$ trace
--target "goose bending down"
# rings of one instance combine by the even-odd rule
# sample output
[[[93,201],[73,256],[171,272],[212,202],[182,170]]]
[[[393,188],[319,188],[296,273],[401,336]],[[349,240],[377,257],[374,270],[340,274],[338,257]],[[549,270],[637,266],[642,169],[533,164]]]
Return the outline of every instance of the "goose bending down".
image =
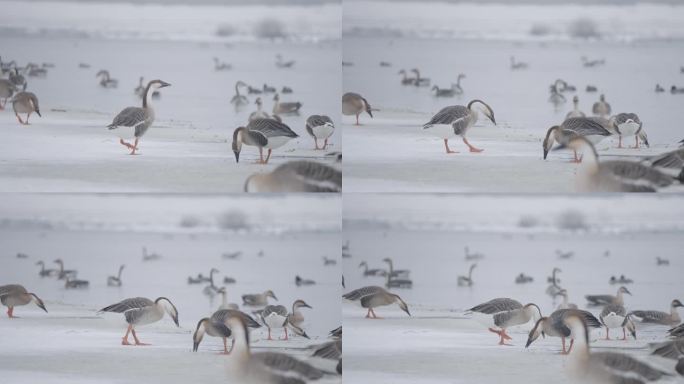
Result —
[[[37,96],[31,92],[22,91],[16,94],[12,100],[12,104],[15,115],[20,123],[24,125],[29,125],[29,119],[30,115],[34,112],[40,117],[42,117]],[[22,120],[19,114],[21,113],[26,113],[27,115],[25,121]]]
[[[227,300],[227,291],[225,287],[220,287],[217,292],[222,295],[221,296],[221,300],[222,302],[220,306],[219,305],[219,310],[238,310],[239,308],[238,304],[234,303],[228,303]],[[225,283],[225,278],[224,281]]]
[[[566,289],[562,289],[559,291],[559,295],[563,298],[563,300],[559,305],[556,310],[567,309],[578,309],[578,307],[576,304],[568,302],[568,294]]]
[[[160,297],[153,301],[147,298],[140,297],[124,299],[124,300],[101,309],[98,313],[106,312],[123,313],[126,321],[129,325],[121,343],[123,345],[131,345],[128,339],[129,334],[132,334],[136,346],[149,344],[141,343],[137,337],[135,327],[154,323],[162,319],[165,312],[171,317],[177,327],[179,327],[178,316],[178,312],[176,308],[168,298]]]
[[[398,73],[400,75],[402,75],[401,85],[415,85],[415,83],[416,79],[407,76],[408,74],[406,70],[405,69],[401,69]]]
[[[363,261],[359,264],[359,268],[364,267],[364,270],[363,275],[366,276],[380,276],[384,277],[387,276],[387,271],[383,269],[369,269],[367,262]]]
[[[677,298],[671,302],[670,311],[669,313],[661,311],[649,310],[636,310],[629,313],[631,315],[639,319],[644,323],[652,323],[671,326],[681,324],[681,318],[676,309],[684,306]]]
[[[302,106],[302,103],[298,102],[280,102],[280,98],[278,93],[276,93],[273,99],[275,103],[272,111],[273,115],[288,114],[298,114],[299,110]]]
[[[478,118],[478,113],[474,106],[476,104],[483,106],[482,112],[495,126],[496,124],[494,113],[490,106],[481,100],[476,99],[469,102],[467,106],[458,105],[445,107],[432,117],[430,121],[423,125],[423,129],[443,139],[447,154],[454,153],[458,153],[449,149],[448,142],[449,138],[456,136],[460,136],[471,152],[482,152],[483,150],[475,147],[470,144],[466,137],[467,132],[476,122]]]
[[[323,150],[327,148],[329,138],[333,133],[335,129],[334,123],[330,117],[325,115],[312,115],[306,119],[306,131],[315,140],[315,150]],[[322,148],[319,148],[318,144],[318,140],[324,140]]]
[[[40,265],[41,266],[41,270],[39,271],[39,275],[42,277],[49,277],[58,275],[59,271],[56,269],[47,269],[45,268],[45,264],[42,260],[37,262],[36,261],[36,265]]]
[[[560,309],[555,311],[547,317],[543,317],[538,320],[533,328],[529,333],[527,342],[525,347],[528,348],[540,335],[545,336],[560,337],[562,342],[562,350],[561,354],[570,354],[575,340],[579,335],[573,334],[571,329],[566,321],[570,316],[576,316],[582,318],[589,328],[600,328],[601,324],[594,315],[587,311],[575,309]],[[566,351],[566,338],[570,338],[570,345]]]
[[[626,287],[622,286],[617,290],[617,294],[615,296],[611,295],[586,295],[585,297],[587,300],[589,305],[604,305],[613,304],[624,305],[624,299],[623,295],[626,294],[632,295]]]
[[[566,120],[567,118],[576,117],[585,117],[585,114],[581,111],[580,111],[578,106],[579,102],[579,98],[575,95],[573,98],[573,110],[567,113],[566,116]]]
[[[352,291],[343,295],[343,298],[352,301],[359,301],[362,307],[369,309],[365,317],[368,318],[379,319],[375,313],[373,308],[390,305],[396,303],[406,313],[411,317],[407,304],[397,295],[390,292],[379,286],[367,286]]]
[[[606,335],[605,340],[610,340],[609,331],[612,328],[622,328],[623,332],[623,336],[622,340],[626,340],[626,330],[628,329],[631,335],[636,339],[636,328],[625,308],[623,304],[608,304],[604,307],[599,316],[600,321],[606,327]]]
[[[65,289],[84,289],[89,287],[89,281],[85,280],[77,279],[73,279],[67,275],[65,283]]]
[[[119,268],[117,276],[108,276],[107,281],[107,285],[110,286],[116,286],[120,287],[122,284],[121,276],[122,272],[125,267],[125,265],[121,265]]]
[[[118,80],[114,79],[111,78],[109,72],[106,70],[101,70],[96,74],[96,78],[99,78],[100,80],[99,84],[104,88],[116,88],[118,85]]]
[[[472,286],[473,284],[472,273],[475,268],[476,268],[477,264],[472,264],[469,269],[469,271],[468,276],[458,276],[457,283],[458,281],[458,286]]]
[[[355,125],[360,125],[359,120],[359,115],[365,111],[373,119],[372,109],[370,105],[366,99],[358,93],[348,92],[343,95],[342,100],[342,113],[349,116],[354,114],[356,117],[356,121]]]
[[[43,309],[46,313],[48,312],[43,302],[36,294],[28,292],[22,285],[14,284],[0,286],[0,303],[5,306],[8,307],[7,314],[9,318],[16,318],[13,314],[14,308],[17,306],[22,306],[31,303],[35,303],[39,308]]]
[[[400,277],[404,278],[408,278],[410,271],[406,269],[399,270],[395,270],[393,266],[393,262],[391,258],[387,257],[382,260],[384,262],[388,264],[389,270],[388,274],[387,275],[391,278]]]
[[[432,81],[428,78],[424,78],[420,76],[420,71],[416,68],[411,69],[411,70],[416,76],[413,85],[418,86],[429,86],[431,82]]]
[[[252,175],[245,181],[244,192],[263,193],[306,192],[339,193],[342,189],[342,172],[326,164],[305,160],[298,161],[291,161],[276,167],[271,173],[256,173]]]
[[[320,379],[324,376],[324,372],[307,363],[286,354],[277,352],[269,352],[251,353],[247,323],[241,317],[230,317],[225,324],[231,329],[234,340],[234,346],[231,353],[232,358],[229,362],[230,366],[228,370],[235,382],[255,384],[284,384],[289,383],[293,384],[309,382]]]
[[[77,270],[65,270],[63,261],[61,259],[57,259],[53,262],[59,265],[59,269],[58,278],[59,280],[63,280],[69,277],[75,278],[77,274]]]
[[[595,115],[603,117],[608,116],[611,114],[611,107],[609,103],[605,101],[605,97],[604,94],[601,94],[599,100],[600,101],[595,102],[592,107],[592,113]]]
[[[222,354],[230,354],[234,346],[235,342],[231,328],[228,325],[228,319],[235,317],[242,319],[248,328],[256,329],[262,326],[247,314],[238,310],[226,309],[222,309],[215,312],[208,318],[202,318],[197,324],[196,330],[193,335],[193,352],[197,352],[199,346],[202,341],[205,334],[214,337],[221,337],[223,341],[223,350]],[[227,347],[227,339],[232,338],[232,345],[229,351]]]
[[[570,355],[571,361],[569,365],[573,375],[583,382],[598,383],[640,383],[656,381],[671,374],[650,366],[628,355],[615,352],[605,352],[591,353],[589,339],[589,330],[585,321],[580,316],[569,316],[565,321],[572,333],[576,335],[575,342],[576,346],[575,351]]]
[[[235,90],[235,94],[231,100],[231,104],[235,105],[237,107],[245,105],[249,103],[248,99],[243,95],[240,94],[240,87],[247,87],[247,84],[241,81],[237,81],[235,84],[234,88]]]
[[[235,129],[233,134],[232,149],[235,155],[236,162],[239,162],[239,157],[243,145],[257,146],[260,156],[259,164],[267,164],[273,150],[286,144],[290,140],[299,136],[286,125],[276,120],[270,119],[258,119],[249,122],[246,127],[239,127]],[[269,149],[266,159],[263,158],[263,148]]]
[[[312,307],[303,300],[299,299],[293,302],[292,307],[292,311],[288,315],[288,322],[293,325],[300,328],[304,321],[304,316],[300,309],[301,308],[307,308],[312,309]]]
[[[268,297],[272,298],[277,301],[278,300],[272,290],[268,290],[263,293],[259,294],[246,294],[242,296],[243,305],[252,306],[264,306],[268,305]]]
[[[531,320],[538,321],[542,316],[540,309],[536,304],[530,303],[523,306],[520,302],[509,298],[497,298],[478,305],[465,312],[472,313],[476,320],[487,326],[489,331],[496,334],[500,337],[499,345],[506,345],[505,340],[513,340],[506,332],[506,329],[513,326],[525,324]]]
[[[619,136],[619,141],[618,148],[622,148],[622,136],[635,136],[635,149],[639,148],[639,135],[642,131],[642,123],[637,115],[633,113],[619,113],[612,118],[611,121],[614,129]]]
[[[128,107],[122,110],[113,120],[111,124],[106,127],[110,130],[115,130],[120,139],[119,143],[131,150],[130,154],[135,155],[138,148],[139,139],[144,135],[153,123],[155,119],[155,112],[151,105],[152,94],[159,89],[170,86],[170,84],[161,80],[156,79],[151,81],[147,84],[142,102],[142,107]],[[135,139],[133,145],[124,140],[130,140]]]
[[[15,91],[15,87],[9,80],[0,78],[0,110],[4,110],[7,102],[13,95]]]
[[[270,119],[271,117],[270,115],[262,110],[262,101],[261,97],[257,97],[255,101],[255,103],[257,106],[257,111],[253,112],[249,115],[248,121],[250,122],[257,119]]]
[[[566,119],[560,126],[556,125],[548,129],[543,144],[543,152],[545,161],[555,142],[561,144],[566,143],[571,139],[578,136],[584,137],[594,144],[597,144],[607,137],[613,135],[606,127],[607,122],[604,119],[595,117],[572,117]],[[576,149],[574,152],[574,162],[580,162]]]
[[[528,64],[524,62],[516,62],[516,60],[514,56],[510,56],[510,68],[513,70],[517,70],[526,69],[528,68]]]
[[[662,188],[670,186],[677,180],[681,182],[684,178],[684,173],[676,179],[657,170],[641,163],[623,160],[599,161],[599,156],[593,144],[584,137],[573,137],[566,144],[562,144],[559,148],[567,147],[577,151],[584,150],[583,159],[588,157],[588,161],[583,161],[583,165],[578,172],[578,187],[583,190],[602,192],[654,192]]]

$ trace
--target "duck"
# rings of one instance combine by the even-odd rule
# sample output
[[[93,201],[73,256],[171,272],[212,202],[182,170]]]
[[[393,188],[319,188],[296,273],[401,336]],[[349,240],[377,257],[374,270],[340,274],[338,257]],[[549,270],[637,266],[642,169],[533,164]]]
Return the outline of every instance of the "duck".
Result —
[[[669,313],[655,310],[639,310],[631,311],[629,315],[641,320],[642,323],[649,323],[672,326],[680,324],[682,320],[676,309],[684,306],[679,299],[672,300]]]
[[[506,329],[512,326],[525,324],[532,320],[536,323],[542,316],[540,308],[535,303],[529,303],[524,306],[516,300],[508,298],[496,298],[473,307],[466,311],[466,314],[473,314],[476,320],[487,326],[489,331],[500,336],[499,345],[509,345],[504,341],[513,339],[506,333]]]

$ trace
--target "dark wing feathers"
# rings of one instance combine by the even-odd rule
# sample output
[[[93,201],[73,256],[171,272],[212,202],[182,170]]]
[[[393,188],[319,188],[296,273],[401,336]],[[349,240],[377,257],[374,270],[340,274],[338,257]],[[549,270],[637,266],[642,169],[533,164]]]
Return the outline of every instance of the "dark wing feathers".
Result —
[[[110,312],[121,313],[132,309],[136,309],[143,308],[149,306],[154,305],[153,301],[147,298],[139,297],[122,300],[120,303],[113,304],[102,309],[98,312]]]
[[[343,295],[343,298],[354,301],[359,300],[366,296],[373,295],[379,292],[384,292],[385,290],[384,288],[377,286],[368,286],[366,287],[360,288]]]
[[[286,125],[282,123],[272,119],[255,119],[250,122],[246,127],[248,131],[256,131],[261,133],[268,138],[269,137],[274,137],[283,136],[295,138],[299,136]]]
[[[468,310],[474,312],[478,312],[486,314],[492,314],[500,312],[509,311],[516,309],[519,309],[523,307],[521,303],[515,300],[508,298],[497,298],[489,301],[485,303],[480,304]]]
[[[285,175],[293,174],[298,180],[307,185],[317,192],[341,192],[342,188],[342,172],[325,164],[309,161],[291,161],[276,168],[273,172],[277,174],[281,173]]]
[[[458,106],[449,106],[444,108],[434,115],[430,121],[423,126],[424,128],[428,128],[433,125],[440,124],[452,124],[458,120],[466,117],[469,113],[469,109],[464,106],[456,105]]]
[[[606,136],[610,136],[611,132],[607,130],[598,118],[575,117],[566,119],[560,127],[564,130],[570,130],[582,136],[597,135]]]
[[[274,352],[262,352],[258,353],[252,354],[252,360],[257,361],[277,374],[280,372],[284,373],[289,372],[293,372],[309,380],[317,380],[323,377],[323,372],[307,363],[301,361],[286,354]]]
[[[338,360],[342,355],[342,340],[333,340],[318,346],[315,350],[312,356],[319,357],[327,359]]]
[[[114,129],[119,126],[123,126],[130,127],[135,126],[145,121],[146,117],[145,110],[139,107],[128,107],[123,110],[115,117],[113,121],[108,127],[110,129]]]

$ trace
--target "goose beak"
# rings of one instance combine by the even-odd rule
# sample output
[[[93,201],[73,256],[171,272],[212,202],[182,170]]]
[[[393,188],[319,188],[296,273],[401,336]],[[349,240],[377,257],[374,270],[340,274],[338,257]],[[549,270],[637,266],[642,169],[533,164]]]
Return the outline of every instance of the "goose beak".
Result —
[[[161,81],[161,84],[159,88],[161,88],[171,86],[171,84],[163,81]]]
[[[235,159],[236,159],[236,163],[239,163],[240,152],[238,151],[234,151]]]
[[[193,352],[197,352],[199,344],[201,344],[197,341],[194,341],[193,344]]]
[[[37,113],[39,117],[43,117],[42,116],[39,110],[34,111]]]
[[[545,148],[544,147],[543,154],[543,159],[546,160],[547,158],[547,154],[548,156],[549,150]]]

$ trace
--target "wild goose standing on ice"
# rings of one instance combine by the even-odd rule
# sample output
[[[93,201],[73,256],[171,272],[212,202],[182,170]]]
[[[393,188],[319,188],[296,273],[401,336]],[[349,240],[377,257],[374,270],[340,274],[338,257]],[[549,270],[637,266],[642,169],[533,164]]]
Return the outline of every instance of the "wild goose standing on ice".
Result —
[[[276,120],[270,119],[257,119],[248,123],[246,127],[239,127],[235,129],[233,134],[232,149],[235,155],[236,162],[239,162],[239,157],[243,144],[258,147],[260,158],[259,163],[264,164],[268,163],[273,149],[279,148],[285,144],[290,140],[299,136],[286,125]],[[265,161],[263,157],[263,148],[268,149],[268,154]]]
[[[15,91],[15,87],[9,80],[0,78],[0,110],[4,110],[7,101],[11,98]]]
[[[567,113],[566,116],[566,120],[567,118],[578,117],[585,117],[585,114],[579,110],[578,105],[579,101],[578,96],[575,95],[573,98],[573,110]]]
[[[31,113],[36,112],[40,118],[41,116],[38,99],[34,93],[22,91],[15,95],[12,102],[13,108],[15,115],[20,123],[24,125],[29,125],[29,118]],[[27,113],[26,120],[27,121],[23,121],[19,115],[21,113]]]
[[[110,286],[115,286],[119,287],[123,284],[121,278],[122,272],[125,267],[125,265],[121,265],[119,268],[117,276],[108,276],[107,281],[107,285]]]
[[[416,75],[413,85],[418,86],[429,86],[431,82],[432,81],[428,78],[422,78],[418,69],[414,68],[410,70]]]
[[[329,116],[323,115],[312,115],[306,119],[306,130],[309,135],[314,138],[315,144],[315,150],[323,150],[327,148],[329,138],[333,133],[335,129],[333,121]],[[323,147],[319,149],[318,142],[319,139],[324,140]]]
[[[155,119],[155,112],[151,105],[152,94],[157,90],[171,85],[170,84],[158,79],[149,82],[146,87],[142,101],[142,108],[136,107],[128,107],[124,109],[114,118],[112,123],[106,127],[110,130],[115,130],[120,139],[120,143],[131,150],[130,155],[135,155],[138,148],[138,143],[140,139],[147,131],[153,123]],[[135,138],[133,145],[123,139],[130,140]]]
[[[221,337],[223,341],[223,345],[224,349],[222,354],[229,354],[232,350],[236,340],[233,337],[231,351],[227,347],[227,339],[232,337],[232,331],[227,324],[229,319],[233,317],[238,317],[242,319],[248,328],[259,328],[262,326],[248,315],[238,310],[233,310],[227,309],[225,310],[219,310],[215,312],[208,318],[202,318],[198,323],[195,331],[193,335],[193,352],[197,352],[199,346],[205,334],[214,337]]]
[[[572,374],[583,382],[602,383],[642,383],[660,380],[670,374],[650,366],[628,355],[614,352],[600,352],[594,353],[590,352],[589,331],[586,323],[580,316],[568,316],[565,322],[572,333],[576,335],[575,342],[576,346],[575,351],[570,356],[571,360],[568,364]]]
[[[293,302],[292,307],[292,311],[288,315],[288,322],[298,327],[302,325],[304,321],[304,316],[300,309],[301,308],[307,308],[312,309],[312,307],[303,300],[299,299]]]
[[[242,296],[243,305],[252,306],[264,306],[268,305],[268,297],[272,298],[277,301],[278,300],[272,290],[268,290],[263,293],[259,294],[246,294]]]
[[[457,282],[459,287],[460,286],[471,286],[473,285],[472,274],[473,270],[476,268],[477,264],[472,264],[469,269],[469,271],[468,276],[458,276]]]
[[[287,192],[334,193],[338,193],[342,191],[342,172],[325,164],[312,161],[302,160],[298,161],[291,161],[278,166],[271,173],[256,173],[250,176],[245,182],[244,191],[250,193],[282,193]]]
[[[406,313],[411,317],[407,304],[397,295],[390,292],[379,286],[365,286],[367,287],[360,288],[343,295],[343,298],[352,301],[359,301],[361,306],[368,309],[367,315],[364,317],[368,318],[379,319],[375,313],[373,308],[389,305],[396,303]]]
[[[681,322],[681,318],[677,311],[677,307],[684,307],[679,300],[676,299],[671,302],[670,313],[652,310],[636,310],[629,313],[631,315],[639,319],[644,323],[651,323],[672,326],[677,325]]]
[[[272,112],[274,115],[287,114],[298,114],[301,107],[303,103],[297,102],[280,102],[280,98],[278,93],[276,93],[273,99],[275,103],[274,104]]]
[[[633,113],[619,113],[610,120],[613,125],[613,128],[619,136],[619,141],[618,148],[622,148],[622,136],[635,136],[635,149],[639,148],[639,135],[642,130],[642,123],[637,115]]]
[[[5,306],[8,307],[7,314],[10,319],[16,317],[13,315],[14,307],[26,305],[33,302],[40,308],[47,312],[48,312],[42,300],[36,295],[27,291],[22,285],[14,284],[0,286],[0,303]]]
[[[248,99],[243,95],[240,94],[240,87],[245,87],[248,85],[247,84],[241,81],[237,81],[235,84],[234,88],[235,90],[235,94],[231,100],[231,104],[235,105],[235,107],[237,107],[245,105],[249,103]]]
[[[267,327],[268,331],[268,336],[267,340],[273,340],[271,333],[272,329],[278,329],[283,328],[285,336],[284,341],[289,339],[287,330],[288,314],[286,307],[279,305],[267,305],[261,313],[261,317],[263,322]]]
[[[478,305],[465,312],[472,313],[476,320],[487,326],[489,331],[496,334],[500,337],[499,345],[506,345],[505,340],[513,340],[506,332],[506,329],[512,326],[526,324],[531,320],[538,321],[542,316],[540,309],[536,304],[529,303],[524,306],[518,301],[508,298],[497,298]]]
[[[631,335],[636,339],[636,328],[625,308],[623,304],[611,303],[613,304],[608,304],[604,307],[599,316],[600,321],[606,327],[606,335],[605,340],[610,340],[609,331],[612,328],[622,328],[623,332],[623,336],[622,340],[627,340],[626,331],[628,329]]]
[[[42,277],[46,277],[58,275],[59,271],[55,269],[47,269],[45,268],[45,264],[42,260],[37,262],[36,261],[36,265],[40,265],[41,266],[41,270],[39,271],[39,275]]]
[[[566,144],[562,145],[557,149],[568,147],[575,151],[584,150],[583,164],[578,173],[578,185],[581,190],[601,192],[655,192],[659,189],[672,185],[677,180],[655,169],[637,162],[621,160],[605,161],[599,161],[599,156],[593,144],[584,137],[573,137]],[[684,175],[679,175],[680,183]]]
[[[342,113],[345,115],[356,115],[356,121],[355,125],[360,125],[359,120],[359,115],[365,111],[373,119],[372,109],[370,105],[366,99],[358,93],[348,92],[343,95],[342,100]]]
[[[100,78],[100,80],[99,84],[104,88],[116,88],[118,84],[118,80],[114,79],[111,78],[109,72],[106,70],[101,70],[96,74],[96,78]]]
[[[257,106],[257,111],[251,113],[248,119],[249,123],[250,122],[257,119],[268,119],[272,117],[267,113],[262,110],[262,101],[261,97],[257,97],[255,101],[255,103]]]
[[[525,347],[527,348],[540,336],[547,336],[560,337],[562,341],[562,350],[561,354],[568,354],[571,352],[575,339],[579,335],[573,334],[566,321],[569,316],[578,316],[582,318],[590,328],[600,328],[601,324],[598,319],[588,311],[573,309],[560,309],[555,311],[547,317],[543,317],[538,320],[529,334],[527,342]],[[566,338],[570,338],[570,345],[566,351]]]
[[[476,122],[478,118],[478,113],[474,106],[475,104],[479,104],[485,108],[481,110],[487,118],[496,126],[496,122],[492,108],[481,100],[476,99],[469,102],[467,106],[458,105],[445,107],[432,117],[430,121],[423,125],[423,129],[430,133],[434,134],[443,139],[447,154],[454,153],[458,153],[449,149],[448,142],[449,138],[456,136],[460,136],[465,144],[469,147],[470,152],[482,152],[483,150],[475,147],[470,144],[466,137],[467,132]]]
[[[600,305],[615,304],[624,305],[624,299],[623,295],[626,294],[632,295],[626,287],[620,287],[617,292],[616,296],[610,295],[587,295],[584,297],[588,300],[588,305]]]
[[[607,116],[611,114],[611,108],[610,104],[605,101],[605,97],[602,93],[600,96],[600,100],[593,104],[592,111],[593,114],[598,116],[603,117]]]
[[[605,126],[608,122],[604,119],[595,117],[585,118],[587,117],[569,117],[560,126],[556,125],[548,129],[543,144],[544,159],[546,160],[548,154],[556,142],[561,144],[567,142],[572,138],[576,136],[582,136],[586,138],[595,145],[612,134]],[[574,151],[574,162],[581,162],[576,151]]]
[[[172,319],[178,328],[179,327],[178,316],[178,312],[176,308],[170,300],[164,297],[160,297],[153,301],[147,298],[139,297],[122,300],[121,302],[106,307],[97,312],[106,312],[123,313],[126,321],[129,324],[126,332],[122,340],[122,345],[131,345],[128,338],[130,332],[133,336],[136,346],[148,344],[141,343],[137,337],[135,327],[137,326],[150,324],[161,320],[166,312]]]

